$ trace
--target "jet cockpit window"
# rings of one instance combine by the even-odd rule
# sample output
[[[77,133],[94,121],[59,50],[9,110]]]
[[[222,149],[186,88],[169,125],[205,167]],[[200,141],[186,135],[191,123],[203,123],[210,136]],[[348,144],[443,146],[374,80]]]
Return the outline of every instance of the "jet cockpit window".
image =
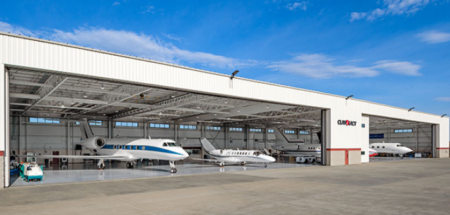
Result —
[[[258,152],[254,152],[255,157],[256,156],[258,156],[262,153]]]
[[[171,147],[175,147],[178,145],[176,143],[172,142],[168,142],[167,145]]]
[[[403,145],[399,144],[397,144],[397,147],[405,147]]]
[[[167,147],[168,146],[167,143],[163,143],[163,147]]]

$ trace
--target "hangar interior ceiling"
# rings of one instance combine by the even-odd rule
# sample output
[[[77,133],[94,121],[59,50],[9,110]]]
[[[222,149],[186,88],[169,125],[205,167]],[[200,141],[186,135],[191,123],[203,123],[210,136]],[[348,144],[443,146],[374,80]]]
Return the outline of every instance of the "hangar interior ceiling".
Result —
[[[401,120],[389,118],[382,117],[376,116],[370,116],[370,127],[373,128],[401,128],[405,127],[406,128],[420,126],[431,126],[431,124],[419,122]]]
[[[320,131],[320,108],[296,106],[222,97],[139,85],[74,76],[67,76],[60,74],[9,67],[10,75],[10,109],[13,115],[22,116],[70,118],[74,119],[81,118],[121,121],[131,121],[135,122],[193,124],[199,123],[210,124],[245,125],[263,127],[280,127],[306,129]]]

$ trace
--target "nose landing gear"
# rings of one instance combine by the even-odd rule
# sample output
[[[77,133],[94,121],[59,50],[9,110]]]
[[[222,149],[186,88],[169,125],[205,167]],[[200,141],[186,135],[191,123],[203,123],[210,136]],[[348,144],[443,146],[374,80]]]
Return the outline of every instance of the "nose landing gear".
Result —
[[[171,167],[170,172],[171,173],[177,173],[177,170],[175,166],[174,161],[169,161],[170,167]]]

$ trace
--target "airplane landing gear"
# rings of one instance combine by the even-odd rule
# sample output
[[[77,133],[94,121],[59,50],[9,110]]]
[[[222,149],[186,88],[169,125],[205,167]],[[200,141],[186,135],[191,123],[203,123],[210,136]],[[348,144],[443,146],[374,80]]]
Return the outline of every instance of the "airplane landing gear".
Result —
[[[243,162],[241,164],[242,166],[246,166],[244,165],[247,163]]]
[[[264,164],[264,168],[267,168],[268,165],[265,163]]]
[[[99,159],[98,164],[97,165],[99,170],[101,170],[105,169],[104,159]]]
[[[224,167],[226,165],[223,163],[219,163],[219,167]]]
[[[129,169],[134,167],[134,162],[127,162],[126,164],[126,168],[130,168]]]
[[[170,167],[171,167],[170,172],[171,173],[176,173],[177,171],[176,167],[175,166],[174,161],[169,161]]]

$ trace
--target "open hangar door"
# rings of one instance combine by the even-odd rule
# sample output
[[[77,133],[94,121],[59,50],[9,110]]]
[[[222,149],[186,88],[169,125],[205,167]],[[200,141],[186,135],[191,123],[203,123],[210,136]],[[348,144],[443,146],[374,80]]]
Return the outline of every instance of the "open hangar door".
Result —
[[[88,119],[93,132],[97,137],[118,139],[122,138],[133,139],[147,138],[158,139],[172,139],[179,143],[194,157],[203,157],[199,138],[207,137],[216,148],[262,149],[273,150],[272,146],[278,143],[272,132],[277,128],[283,129],[291,139],[302,139],[306,144],[319,142],[316,134],[319,130],[321,122],[321,109],[315,108],[216,96],[106,80],[12,67],[8,67],[9,81],[9,92],[10,128],[9,151],[16,162],[30,162],[30,158],[14,158],[14,155],[80,155],[93,154],[85,148],[84,149],[79,125],[77,121],[84,118]],[[96,169],[96,162],[88,159],[47,159],[39,158],[35,161],[44,167],[44,171],[58,171]],[[125,162],[111,162],[107,163],[107,169],[126,169]],[[164,162],[148,161],[137,166],[145,170],[148,166],[168,165]],[[126,174],[138,177],[154,176],[147,171],[143,174]],[[102,180],[108,176],[92,175],[90,180]],[[68,179],[54,179],[54,183],[73,182]],[[17,176],[9,183],[11,184],[21,180]]]
[[[417,158],[432,158],[434,154],[434,141],[436,141],[435,134],[433,131],[434,127],[432,124],[395,119],[376,116],[369,116],[370,125],[369,128],[369,148],[378,152],[378,154],[371,158],[370,161],[387,161],[396,160],[404,158],[414,159]],[[392,150],[392,154],[388,152]]]

